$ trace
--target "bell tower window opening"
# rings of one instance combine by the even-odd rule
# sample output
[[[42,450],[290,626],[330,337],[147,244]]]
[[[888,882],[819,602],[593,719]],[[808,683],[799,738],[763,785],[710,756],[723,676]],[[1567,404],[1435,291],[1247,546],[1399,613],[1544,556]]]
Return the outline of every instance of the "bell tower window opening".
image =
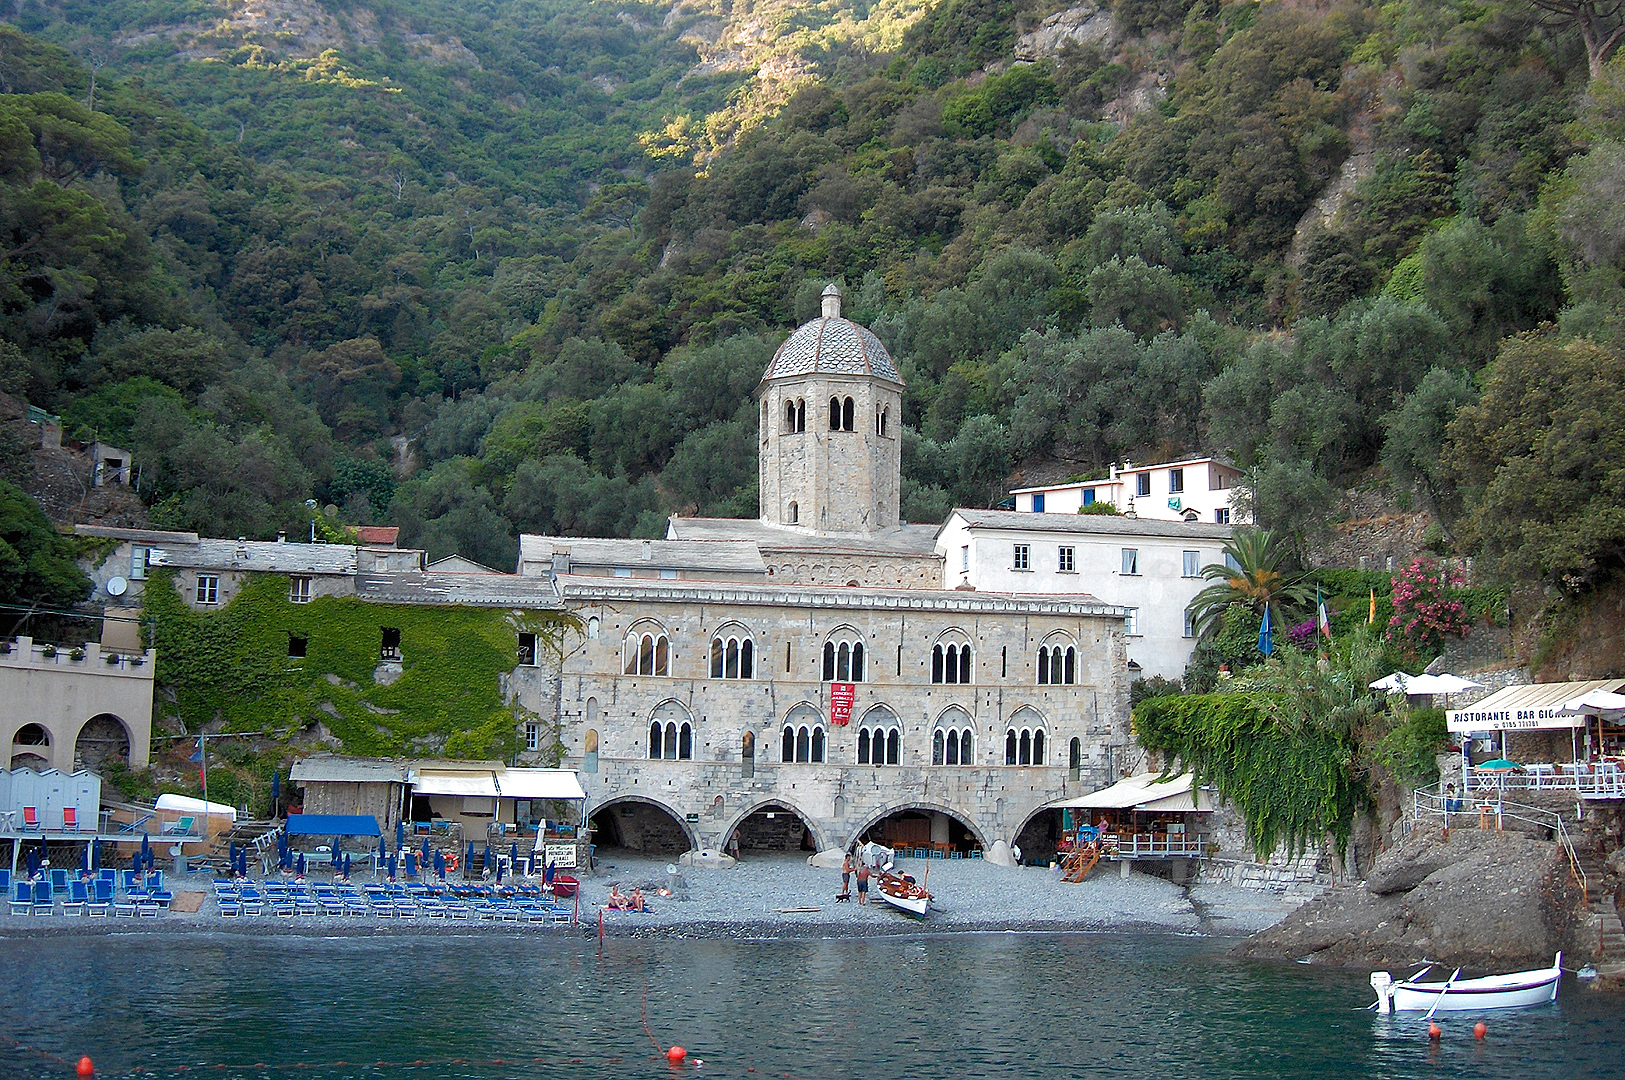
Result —
[[[840,431],[840,403],[839,399],[835,397],[831,397],[829,404],[829,431]]]
[[[842,431],[850,432],[854,430],[854,400],[850,397],[845,397],[842,408]]]
[[[788,505],[786,517],[788,524],[797,524],[799,521],[799,507],[797,502],[793,500]]]

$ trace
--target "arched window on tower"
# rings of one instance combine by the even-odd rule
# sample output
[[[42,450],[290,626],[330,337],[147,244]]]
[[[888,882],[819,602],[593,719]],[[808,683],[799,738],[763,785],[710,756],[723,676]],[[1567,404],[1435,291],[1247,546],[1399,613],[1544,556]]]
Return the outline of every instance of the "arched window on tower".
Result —
[[[785,403],[785,410],[784,425],[782,431],[787,434],[795,432],[795,404],[793,400],[787,400]]]
[[[838,398],[832,397],[829,403],[829,429],[832,431],[840,431],[841,409],[840,402]]]
[[[854,400],[850,397],[845,397],[842,408],[842,430],[849,432],[854,430],[854,415],[855,411]]]
[[[806,404],[804,399],[797,399],[796,404],[796,410],[795,433],[804,433],[806,429]]]
[[[876,434],[884,438],[888,435],[889,419],[889,407],[882,406],[877,407],[876,420]]]
[[[797,524],[799,520],[799,509],[798,502],[792,500],[788,505],[786,517],[788,524]]]

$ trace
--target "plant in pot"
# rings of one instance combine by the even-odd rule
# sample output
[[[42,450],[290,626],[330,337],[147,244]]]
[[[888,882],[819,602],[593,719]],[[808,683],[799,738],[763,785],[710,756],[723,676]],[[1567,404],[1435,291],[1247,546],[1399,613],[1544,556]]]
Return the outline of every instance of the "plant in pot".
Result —
[[[42,650],[42,655],[46,658],[55,658],[57,651],[55,644],[46,644]]]
[[[74,647],[69,654],[71,661],[82,661],[85,656],[85,650],[80,647]]]

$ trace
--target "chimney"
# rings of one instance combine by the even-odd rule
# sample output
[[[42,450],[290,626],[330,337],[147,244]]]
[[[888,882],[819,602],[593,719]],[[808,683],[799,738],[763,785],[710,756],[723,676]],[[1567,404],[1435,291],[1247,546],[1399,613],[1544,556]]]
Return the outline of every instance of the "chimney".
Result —
[[[822,317],[827,318],[837,318],[841,317],[842,292],[838,285],[832,282],[826,286],[822,294]]]

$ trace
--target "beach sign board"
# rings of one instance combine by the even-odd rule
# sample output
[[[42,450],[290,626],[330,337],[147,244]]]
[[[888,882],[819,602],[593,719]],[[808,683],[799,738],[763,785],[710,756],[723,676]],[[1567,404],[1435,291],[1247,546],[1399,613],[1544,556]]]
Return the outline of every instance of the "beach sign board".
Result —
[[[548,843],[544,845],[545,856],[544,864],[572,868],[577,866],[577,846],[573,843]]]

